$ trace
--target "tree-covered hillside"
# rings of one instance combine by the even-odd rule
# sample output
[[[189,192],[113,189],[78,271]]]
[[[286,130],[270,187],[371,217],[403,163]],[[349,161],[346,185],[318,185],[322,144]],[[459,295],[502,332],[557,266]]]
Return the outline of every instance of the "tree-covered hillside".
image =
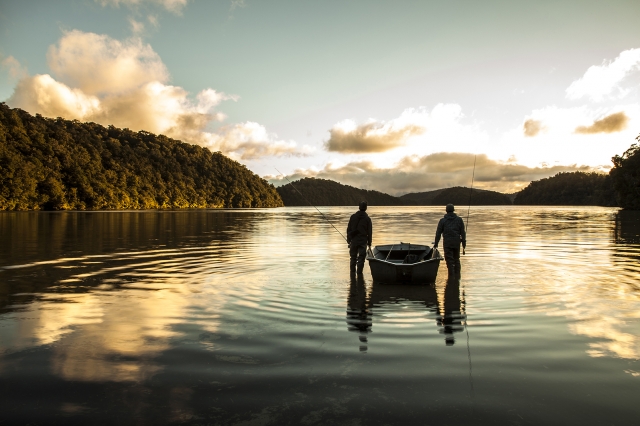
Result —
[[[552,177],[531,182],[528,186],[518,193],[514,201],[515,205],[586,205],[609,206],[617,206],[611,179],[609,175],[599,173],[571,172],[561,172]]]
[[[95,124],[33,116],[20,109],[12,109],[1,102],[0,107],[0,210],[127,209],[230,207],[276,207],[284,204],[273,186],[238,163],[217,152],[143,131],[138,132]]]
[[[413,203],[419,205],[445,205],[450,203],[456,205],[490,205],[511,205],[512,203],[507,195],[494,191],[475,189],[471,190],[465,187],[452,187],[426,192],[405,194],[399,198],[408,203]]]
[[[621,156],[616,156],[611,159],[614,164],[614,168],[610,171],[610,175],[613,187],[616,193],[617,199],[619,206],[627,209],[640,210],[640,146],[634,144]],[[640,135],[635,139],[640,143]]]
[[[366,200],[370,206],[386,206],[403,205],[404,203],[398,198],[381,192],[361,189],[339,183],[331,180],[312,178],[304,178],[302,179],[277,188],[277,190],[286,206],[307,206],[309,205],[305,199],[315,206],[357,206],[361,201]]]

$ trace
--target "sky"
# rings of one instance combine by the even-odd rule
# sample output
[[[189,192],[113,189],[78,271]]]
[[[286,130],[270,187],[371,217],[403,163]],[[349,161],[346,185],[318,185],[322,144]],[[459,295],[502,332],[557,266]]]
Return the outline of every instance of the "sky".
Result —
[[[368,0],[20,0],[0,0],[0,101],[34,114],[93,122],[161,134],[224,153],[277,186],[302,177],[317,177],[396,195],[471,184],[475,164],[475,187],[506,192],[518,191],[533,181],[564,171],[609,171],[612,156],[624,153],[640,133],[640,3],[636,0],[535,0],[454,0],[450,1]]]

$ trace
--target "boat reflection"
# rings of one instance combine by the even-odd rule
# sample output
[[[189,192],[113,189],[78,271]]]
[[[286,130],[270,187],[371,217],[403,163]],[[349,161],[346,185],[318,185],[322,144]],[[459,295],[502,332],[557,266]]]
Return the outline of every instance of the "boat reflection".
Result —
[[[424,322],[425,317],[435,319],[435,325],[444,336],[445,346],[451,346],[455,344],[455,334],[464,331],[464,323],[466,316],[463,308],[464,302],[461,296],[459,279],[451,278],[445,282],[443,300],[439,300],[436,284],[424,285],[372,283],[368,294],[365,280],[361,277],[352,277],[347,300],[346,319],[348,331],[359,333],[360,351],[364,352],[368,351],[368,334],[373,332],[374,318],[380,319],[389,311],[389,307],[395,305],[411,306],[414,312],[417,306],[421,312],[418,316],[403,317],[403,325],[407,326],[406,321]]]

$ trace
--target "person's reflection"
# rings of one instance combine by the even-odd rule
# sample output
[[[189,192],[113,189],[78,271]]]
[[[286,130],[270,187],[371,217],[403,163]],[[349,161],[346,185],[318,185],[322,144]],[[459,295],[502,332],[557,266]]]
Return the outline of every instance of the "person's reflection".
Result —
[[[460,287],[460,282],[457,278],[449,276],[446,285],[444,293],[444,314],[438,321],[438,325],[442,327],[439,331],[445,335],[445,342],[447,346],[454,345],[455,341],[454,334],[464,330],[463,322],[465,318],[464,314],[461,310]]]
[[[349,294],[347,302],[346,319],[348,330],[359,333],[360,347],[360,351],[367,352],[367,334],[371,332],[372,322],[371,315],[367,303],[367,293],[364,280],[361,275],[356,278],[352,276]]]

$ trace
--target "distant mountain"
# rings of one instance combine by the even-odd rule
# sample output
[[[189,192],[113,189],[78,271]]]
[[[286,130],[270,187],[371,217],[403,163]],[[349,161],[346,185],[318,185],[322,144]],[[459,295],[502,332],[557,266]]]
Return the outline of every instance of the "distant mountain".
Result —
[[[370,206],[396,206],[405,204],[401,199],[381,192],[361,189],[346,185],[330,180],[314,178],[303,178],[303,179],[278,187],[277,191],[283,201],[285,206],[308,206],[310,203],[316,206],[356,206],[362,201],[367,201]]]
[[[239,163],[208,149],[146,132],[106,127],[93,123],[45,118],[39,115],[33,116],[23,110],[11,108],[0,102],[0,210],[68,210],[188,208],[251,207],[282,207],[282,201],[274,187]]]
[[[399,198],[407,203],[419,205],[445,205],[450,203],[456,205],[511,205],[512,203],[508,196],[499,192],[477,189],[470,190],[470,188],[462,187],[452,187],[431,191],[405,194]]]
[[[579,172],[561,172],[552,177],[531,182],[528,186],[518,193],[514,201],[515,205],[586,205],[609,206],[617,206],[612,180],[608,174]]]

